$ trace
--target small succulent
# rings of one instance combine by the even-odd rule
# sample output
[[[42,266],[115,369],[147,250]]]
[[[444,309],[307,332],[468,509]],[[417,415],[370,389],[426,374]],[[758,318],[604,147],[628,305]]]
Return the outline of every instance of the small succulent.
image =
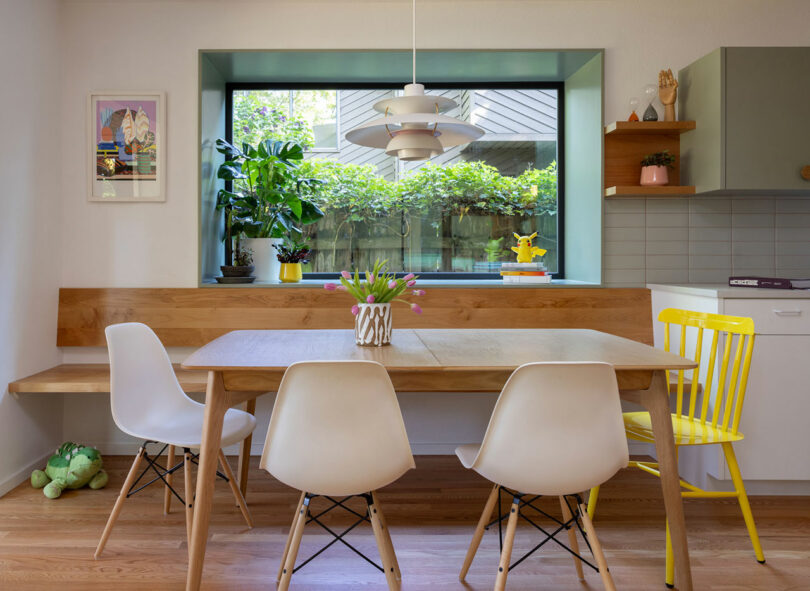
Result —
[[[651,154],[645,155],[641,163],[642,167],[651,166],[665,166],[672,169],[676,158],[667,150]]]
[[[245,248],[237,244],[236,249],[234,253],[234,266],[250,266],[253,262],[253,253],[251,249]]]

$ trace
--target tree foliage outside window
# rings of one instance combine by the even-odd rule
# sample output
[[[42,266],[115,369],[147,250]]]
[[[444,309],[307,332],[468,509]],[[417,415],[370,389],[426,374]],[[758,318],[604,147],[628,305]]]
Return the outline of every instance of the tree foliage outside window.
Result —
[[[261,92],[235,91],[233,95],[233,143],[237,146],[247,143],[254,146],[267,140],[299,143],[305,151],[314,145],[314,137],[312,128],[305,118],[291,116],[289,112],[289,91],[265,91]]]

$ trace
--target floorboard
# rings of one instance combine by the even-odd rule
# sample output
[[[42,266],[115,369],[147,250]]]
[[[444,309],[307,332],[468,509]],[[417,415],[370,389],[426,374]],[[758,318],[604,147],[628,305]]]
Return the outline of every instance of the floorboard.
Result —
[[[24,483],[0,500],[0,590],[183,590],[187,558],[183,510],[176,501],[171,515],[163,516],[162,490],[155,485],[127,500],[102,558],[95,562],[92,554],[132,458],[112,457],[105,460],[111,479],[107,489],[70,491],[54,502]],[[380,492],[403,575],[403,590],[475,591],[493,588],[498,559],[497,527],[486,533],[465,585],[456,579],[472,532],[489,490],[489,483],[448,456],[418,456],[416,469]],[[695,589],[726,591],[807,591],[810,584],[810,497],[753,497],[752,503],[768,564],[762,566],[755,561],[739,509],[733,500],[689,500],[685,502]],[[257,527],[247,530],[226,483],[218,483],[211,523],[203,588],[209,591],[271,590],[298,494],[258,469],[258,458],[253,458],[247,500]],[[624,590],[664,589],[664,516],[658,480],[638,471],[624,470],[603,488],[595,524],[618,588]],[[338,543],[294,576],[291,590],[385,590],[384,576]],[[586,568],[586,583],[578,582],[569,554],[548,544],[510,573],[507,588],[513,591],[544,589],[587,591],[601,588],[598,574]],[[377,555],[370,526],[361,526],[351,533],[348,540],[376,559]],[[299,562],[328,540],[313,523],[305,531]],[[530,525],[520,523],[513,557],[540,541]],[[540,505],[555,516],[560,512],[557,501],[549,498]],[[332,511],[326,522],[337,527],[350,521]]]

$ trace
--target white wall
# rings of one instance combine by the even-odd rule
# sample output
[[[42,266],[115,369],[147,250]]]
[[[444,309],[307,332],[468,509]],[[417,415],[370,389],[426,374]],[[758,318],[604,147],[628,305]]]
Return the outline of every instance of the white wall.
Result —
[[[34,114],[32,101],[42,101],[37,124],[49,129],[34,137],[19,117],[12,124],[21,128],[16,135],[31,150],[53,141],[53,129],[61,131],[61,177],[58,185],[46,175],[12,180],[26,200],[10,234],[2,232],[4,280],[11,276],[14,288],[3,288],[2,314],[13,312],[12,329],[4,331],[2,350],[3,375],[31,370],[57,356],[53,349],[53,299],[55,286],[161,286],[192,287],[197,285],[197,93],[199,49],[406,49],[410,43],[410,0],[317,1],[309,0],[237,0],[113,1],[70,0],[62,5],[60,58],[51,55],[54,36],[37,34],[44,23],[23,27],[4,17],[2,26],[12,35],[3,39],[5,54],[52,71],[57,65],[64,70],[58,92],[29,95],[16,88],[10,100],[25,104],[21,112]],[[686,0],[674,1],[602,0],[422,0],[418,5],[418,46],[443,49],[605,48],[605,121],[626,118],[628,97],[641,96],[644,83],[655,83],[660,68],[676,70],[721,45],[810,45],[810,2],[799,0]],[[89,90],[165,90],[167,94],[167,200],[165,204],[102,204],[86,202],[85,103]],[[82,398],[82,406],[66,411],[66,431],[78,437],[91,432],[85,426],[109,419],[104,403]],[[475,399],[455,395],[434,404],[451,426],[458,406],[475,407]],[[58,227],[49,216],[43,233],[42,221],[32,219],[37,207],[46,208],[58,199],[62,206]],[[28,19],[55,7],[44,2],[15,2],[17,12],[25,5]],[[47,247],[29,236],[59,237],[59,227],[64,230],[49,252],[30,252]],[[0,420],[19,421],[20,408],[9,412],[5,398]],[[21,337],[21,323],[40,330],[41,338]],[[4,85],[29,70],[19,62],[9,65],[18,74],[4,77]],[[52,91],[53,77],[43,76],[33,87]],[[61,280],[57,279],[52,252],[62,252]],[[38,266],[35,274],[20,268],[21,262],[34,260]],[[19,305],[36,307],[37,312],[19,313]],[[440,433],[422,433],[426,445]],[[33,154],[22,158],[22,166],[34,164]],[[29,431],[44,428],[44,414]],[[79,359],[75,352],[65,352],[66,361]],[[415,408],[414,424],[423,424]],[[487,412],[479,407],[478,418]]]
[[[0,149],[0,177],[4,181],[0,197],[0,364],[0,495],[5,493],[56,447],[61,436],[62,401],[57,397],[48,396],[16,400],[6,391],[6,384],[19,377],[41,370],[58,362],[60,354],[55,346],[57,290],[60,282],[60,235],[59,212],[61,196],[59,172],[60,121],[58,111],[60,55],[59,50],[59,2],[55,0],[3,0],[0,4],[0,57],[0,115],[4,140]]]
[[[410,0],[316,1],[311,0],[111,2],[73,0],[64,5],[65,39],[62,60],[65,72],[62,88],[64,221],[62,282],[63,286],[197,286],[197,103],[198,49],[299,49],[408,48],[410,44]],[[810,45],[810,2],[799,0],[681,0],[677,2],[654,0],[499,0],[422,0],[417,6],[417,42],[420,47],[441,49],[558,48],[605,48],[606,122],[626,117],[628,96],[640,96],[644,83],[655,83],[659,68],[678,69],[720,45]],[[86,137],[84,108],[87,92],[94,89],[161,89],[167,91],[168,145],[167,203],[163,204],[99,204],[86,202],[85,154],[78,139]],[[132,42],[131,31],[143,36],[149,42]]]

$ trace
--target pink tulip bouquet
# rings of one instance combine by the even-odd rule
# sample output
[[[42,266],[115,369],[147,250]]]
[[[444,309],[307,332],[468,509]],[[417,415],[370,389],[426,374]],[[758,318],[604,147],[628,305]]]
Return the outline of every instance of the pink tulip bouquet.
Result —
[[[408,304],[413,312],[421,314],[422,310],[419,305],[400,298],[407,290],[415,286],[418,276],[410,273],[401,278],[397,278],[392,274],[386,271],[387,260],[381,261],[377,260],[371,271],[365,271],[365,280],[361,279],[359,271],[355,270],[354,275],[345,270],[341,272],[340,284],[326,283],[323,287],[328,291],[345,291],[352,295],[360,304],[382,304],[397,301]],[[425,294],[424,290],[412,289],[411,295],[420,296]],[[357,315],[359,307],[355,304],[352,308],[352,314]]]
[[[406,303],[414,313],[421,314],[422,310],[418,304],[401,298],[409,289],[414,297],[425,295],[425,290],[413,289],[418,277],[410,273],[401,278],[397,278],[386,270],[387,261],[377,260],[372,269],[365,272],[365,280],[356,269],[353,275],[345,270],[341,272],[340,284],[326,283],[323,287],[328,291],[346,291],[358,301],[351,309],[355,317],[355,335],[357,344],[367,346],[382,346],[390,343],[392,325],[390,304],[395,301]]]

